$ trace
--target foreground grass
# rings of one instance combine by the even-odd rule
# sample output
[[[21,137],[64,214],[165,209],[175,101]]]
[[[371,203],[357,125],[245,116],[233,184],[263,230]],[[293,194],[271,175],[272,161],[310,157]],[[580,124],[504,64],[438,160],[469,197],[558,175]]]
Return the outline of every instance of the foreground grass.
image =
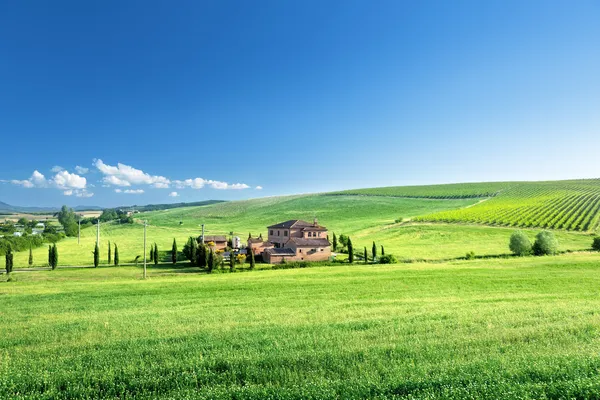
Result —
[[[141,270],[132,267],[64,270],[14,274],[15,281],[0,283],[0,398],[351,398],[598,398],[600,359],[600,255],[573,254],[558,257],[393,266],[352,266],[230,274],[202,275],[191,269],[151,268],[148,281],[139,280]]]

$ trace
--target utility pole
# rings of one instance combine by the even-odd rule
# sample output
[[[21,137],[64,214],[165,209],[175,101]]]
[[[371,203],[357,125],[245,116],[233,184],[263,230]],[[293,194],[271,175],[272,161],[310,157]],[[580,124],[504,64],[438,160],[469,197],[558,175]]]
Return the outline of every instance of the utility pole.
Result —
[[[204,246],[204,226],[206,225],[202,224],[201,223],[202,231],[202,243]]]
[[[80,226],[81,216],[79,216],[78,221],[78,246],[80,243]]]
[[[145,220],[144,223],[144,263],[143,274],[143,278],[146,279],[146,267],[147,263],[146,244],[146,234],[147,220]]]

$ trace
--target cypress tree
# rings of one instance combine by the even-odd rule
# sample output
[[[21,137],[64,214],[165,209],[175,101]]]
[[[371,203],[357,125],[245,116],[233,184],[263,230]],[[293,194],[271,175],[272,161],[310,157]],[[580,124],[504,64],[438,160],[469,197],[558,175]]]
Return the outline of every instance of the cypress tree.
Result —
[[[119,257],[117,244],[114,244],[114,265],[117,266],[119,265]]]
[[[365,264],[368,263],[368,256],[366,247],[364,247],[364,260]]]
[[[10,245],[8,245],[5,256],[5,265],[7,276],[12,272],[13,266],[13,258],[12,249]]]
[[[229,261],[230,272],[234,272],[235,270],[235,255],[233,251],[230,251],[230,263]]]
[[[30,244],[29,254],[28,265],[31,267],[33,264],[33,260],[32,247]]]
[[[348,249],[348,259],[351,264],[354,262],[354,255],[352,242],[350,238],[348,237],[347,247]]]
[[[214,256],[213,251],[211,248],[210,251],[208,253],[208,262],[207,265],[209,274],[211,272],[212,272],[214,264]]]
[[[52,265],[52,245],[49,245],[48,252],[48,266],[51,267]]]
[[[248,252],[250,255],[250,268],[251,270],[254,269],[254,253],[250,247],[248,247]]]
[[[372,251],[372,258],[374,262],[375,262],[377,254],[377,247],[374,241],[373,240]]]
[[[96,244],[93,253],[93,257],[94,267],[97,268],[99,264],[99,262],[100,254],[98,244]]]
[[[381,245],[381,255],[384,256],[385,254],[384,247],[385,246]]]
[[[112,260],[111,259],[111,244],[109,240],[108,243],[108,264],[110,265]]]
[[[159,260],[158,252],[158,248],[156,242],[154,245],[154,264],[157,265]]]
[[[175,264],[176,264],[177,260],[177,247],[176,240],[174,237],[172,248],[172,263]]]
[[[54,244],[52,250],[52,269],[55,270],[58,264],[58,253],[56,244]]]
[[[150,254],[149,261],[152,262],[154,261],[154,248],[152,244],[151,243]]]
[[[335,232],[333,234],[333,250],[334,252],[337,251],[337,238]]]

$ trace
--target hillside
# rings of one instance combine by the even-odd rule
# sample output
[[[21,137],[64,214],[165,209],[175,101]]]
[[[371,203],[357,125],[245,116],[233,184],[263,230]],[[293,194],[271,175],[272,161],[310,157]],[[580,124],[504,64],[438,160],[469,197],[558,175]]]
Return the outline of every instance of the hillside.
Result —
[[[484,183],[464,183],[416,186],[403,186],[372,188],[358,189],[327,193],[331,195],[350,195],[381,196],[416,198],[451,199],[468,198],[481,198],[492,197],[515,185],[515,182],[486,182]]]
[[[486,201],[468,208],[444,211],[429,214],[415,218],[416,221],[451,222],[471,223],[502,226],[531,228],[535,227],[589,232],[597,230],[600,222],[600,179],[582,180],[516,183]]]

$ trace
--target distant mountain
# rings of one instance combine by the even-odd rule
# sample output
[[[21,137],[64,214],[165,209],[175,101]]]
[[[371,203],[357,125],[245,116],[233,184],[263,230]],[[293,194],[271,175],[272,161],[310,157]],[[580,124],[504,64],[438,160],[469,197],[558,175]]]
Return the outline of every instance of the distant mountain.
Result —
[[[187,207],[207,206],[208,205],[226,202],[223,200],[206,200],[206,201],[183,203],[172,203],[158,204],[138,205],[118,207],[115,207],[115,209],[134,209],[141,212],[144,211],[152,211],[169,209]]]
[[[0,202],[0,214],[23,213],[52,213],[60,211],[60,207],[38,207],[16,206],[10,205],[4,202]],[[73,208],[76,211],[98,211],[103,209],[102,207],[94,206],[78,206]]]

